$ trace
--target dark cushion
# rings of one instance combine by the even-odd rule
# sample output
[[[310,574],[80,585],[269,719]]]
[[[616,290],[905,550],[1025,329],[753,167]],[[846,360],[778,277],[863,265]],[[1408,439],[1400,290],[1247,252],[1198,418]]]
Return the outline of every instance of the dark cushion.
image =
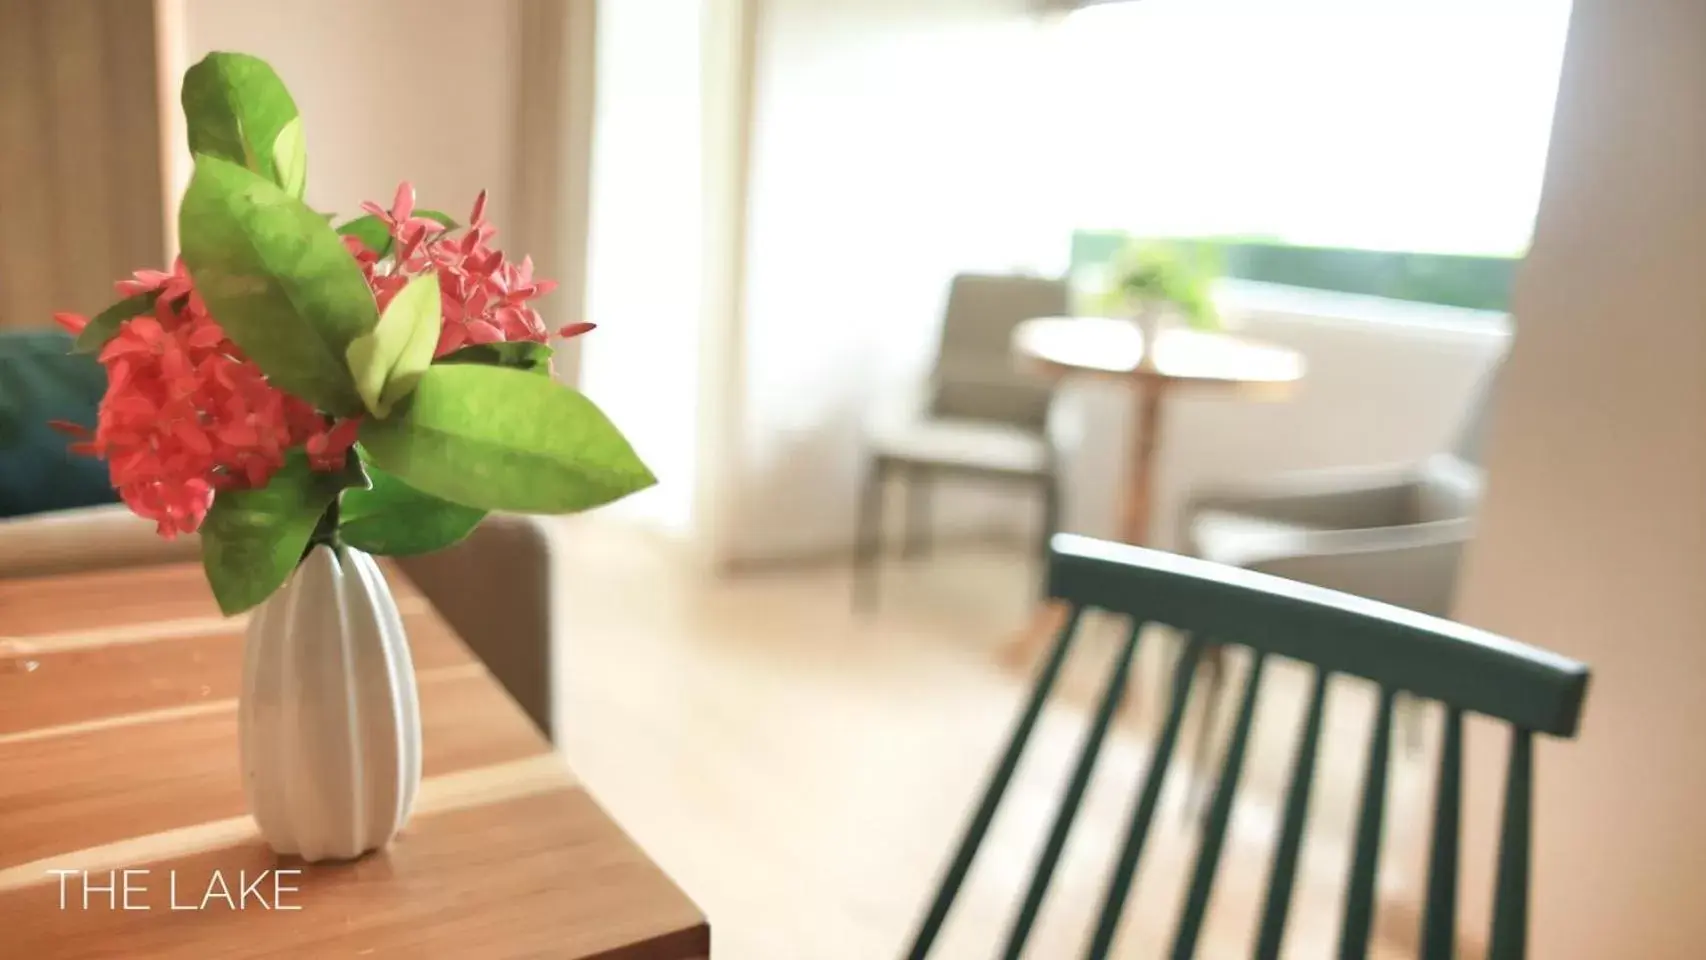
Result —
[[[70,354],[71,338],[56,330],[0,333],[0,518],[114,502],[116,498],[104,461],[70,453],[71,439],[48,426],[50,420],[64,420],[92,428],[106,383],[104,370],[91,356]]]

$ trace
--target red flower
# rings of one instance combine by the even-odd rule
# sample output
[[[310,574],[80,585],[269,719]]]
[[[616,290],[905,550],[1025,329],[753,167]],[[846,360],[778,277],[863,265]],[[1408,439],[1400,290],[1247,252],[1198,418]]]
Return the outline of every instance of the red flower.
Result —
[[[329,425],[310,405],[270,385],[258,366],[248,360],[212,318],[187,283],[180,264],[173,274],[142,272],[130,284],[132,294],[160,290],[154,311],[126,321],[98,355],[108,374],[108,389],[101,403],[93,435],[73,448],[105,458],[120,498],[138,515],[154,520],[162,536],[198,530],[217,490],[262,487],[283,463],[286,450],[304,445],[315,469],[340,469],[354,438],[355,420]],[[60,320],[68,328],[82,326],[69,316]]]
[[[93,432],[68,424],[54,425],[80,438],[72,449],[106,458],[114,487],[131,510],[154,521],[165,537],[198,529],[219,490],[264,487],[290,450],[302,447],[313,470],[341,470],[358,435],[359,419],[334,420],[274,386],[226,335],[207,309],[180,259],[171,271],[143,270],[116,285],[123,297],[157,292],[154,311],[127,319],[98,355],[109,380]],[[362,207],[387,225],[395,251],[384,257],[348,235],[344,239],[382,310],[411,277],[433,269],[440,279],[443,324],[435,355],[441,356],[465,345],[509,341],[547,342],[552,335],[530,302],[551,292],[556,284],[535,278],[530,258],[512,263],[489,244],[497,231],[485,220],[486,193],[477,196],[467,228],[456,235],[432,219],[414,215],[415,190],[405,181],[388,210],[368,202]],[[73,334],[81,333],[88,319],[63,312],[53,318]],[[593,329],[593,323],[575,323],[557,330],[557,337],[574,337]]]
[[[554,281],[534,279],[530,257],[513,264],[489,244],[497,231],[485,218],[487,195],[483,190],[475,200],[466,228],[457,236],[430,219],[414,216],[414,188],[406,181],[400,185],[389,212],[369,201],[362,206],[389,226],[396,253],[385,262],[357,242],[353,246],[382,309],[410,277],[433,269],[439,277],[443,325],[435,356],[442,356],[467,345],[509,341],[548,342],[552,333],[529,302],[555,290]],[[594,328],[592,324],[578,322],[555,331],[562,338],[577,336]]]

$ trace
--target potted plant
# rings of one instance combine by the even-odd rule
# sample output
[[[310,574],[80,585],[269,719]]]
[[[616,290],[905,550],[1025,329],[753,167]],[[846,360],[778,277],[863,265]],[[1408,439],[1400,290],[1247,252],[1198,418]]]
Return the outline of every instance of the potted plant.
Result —
[[[116,286],[124,299],[90,319],[65,313],[55,317],[105,369],[108,383],[92,430],[83,428],[77,450],[104,458],[121,499],[166,537],[198,532],[207,582],[224,613],[249,615],[239,719],[241,756],[249,804],[263,835],[276,850],[313,860],[352,857],[385,844],[406,818],[420,779],[420,720],[408,647],[396,606],[374,556],[428,552],[456,543],[491,510],[559,514],[594,508],[653,484],[655,479],[614,425],[589,400],[551,377],[551,338],[583,335],[590,323],[551,330],[530,303],[553,287],[495,247],[482,191],[464,222],[415,205],[414,190],[404,182],[390,203],[341,224],[303,203],[308,170],[301,117],[287,88],[265,62],[246,55],[216,52],[187,70],[181,95],[195,169],[177,214],[182,255],[170,270],[143,270]]]
[[[1103,309],[1115,315],[1132,318],[1143,332],[1146,354],[1165,325],[1170,322],[1182,322],[1193,329],[1214,330],[1221,328],[1221,319],[1212,298],[1212,286],[1218,272],[1214,265],[1212,251],[1207,248],[1189,252],[1176,245],[1152,241],[1131,240],[1127,242],[1113,258],[1102,300]]]

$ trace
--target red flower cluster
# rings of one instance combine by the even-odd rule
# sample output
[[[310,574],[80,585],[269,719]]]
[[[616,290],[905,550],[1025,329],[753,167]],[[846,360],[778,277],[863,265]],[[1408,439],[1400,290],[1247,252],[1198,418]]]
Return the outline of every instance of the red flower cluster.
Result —
[[[141,271],[116,286],[123,296],[158,292],[154,311],[126,321],[98,355],[109,376],[95,431],[72,449],[106,458],[113,484],[124,501],[136,514],[154,520],[162,536],[197,530],[217,490],[263,486],[284,461],[285,450],[303,445],[316,469],[341,469],[357,428],[356,420],[329,425],[310,405],[275,388],[212,319],[179,260],[172,272]],[[54,318],[73,333],[80,333],[88,319],[63,312]]]
[[[458,235],[432,219],[415,215],[415,190],[405,181],[397,190],[390,211],[368,201],[362,208],[386,224],[392,237],[391,254],[385,259],[353,237],[345,237],[346,245],[361,264],[382,310],[411,277],[435,270],[440,284],[443,325],[435,356],[442,356],[467,345],[509,341],[547,342],[551,334],[538,314],[527,302],[552,292],[556,282],[534,279],[530,256],[514,264],[489,245],[497,230],[485,219],[487,196],[483,190],[476,199],[465,230]],[[593,329],[592,323],[578,323],[557,330],[558,337],[574,337]]]
[[[356,439],[359,419],[330,420],[304,401],[272,386],[209,314],[180,259],[171,272],[145,270],[116,285],[122,297],[158,292],[155,311],[126,320],[99,355],[109,380],[93,433],[75,425],[58,425],[81,438],[72,449],[106,458],[114,487],[132,511],[155,522],[162,537],[198,530],[218,490],[262,487],[283,464],[287,450],[303,447],[314,470],[341,470]],[[488,245],[496,230],[484,219],[485,193],[476,200],[467,230],[457,236],[432,219],[414,216],[414,188],[404,182],[388,212],[371,203],[362,206],[385,222],[393,236],[392,251],[373,251],[351,236],[344,242],[361,267],[381,310],[413,276],[434,269],[439,275],[444,324],[435,355],[440,356],[466,345],[514,340],[547,341],[550,333],[528,302],[553,290],[553,282],[533,279],[530,258],[514,265]],[[60,313],[54,319],[76,335],[90,322],[80,315]],[[569,338],[593,329],[591,324],[577,324],[557,332]]]

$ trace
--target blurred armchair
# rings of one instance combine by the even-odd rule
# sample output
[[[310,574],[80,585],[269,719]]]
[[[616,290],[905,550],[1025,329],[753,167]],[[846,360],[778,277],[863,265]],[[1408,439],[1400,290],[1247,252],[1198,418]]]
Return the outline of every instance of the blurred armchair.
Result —
[[[1481,449],[1499,372],[1496,366],[1474,399],[1451,450],[1410,465],[1301,472],[1206,489],[1191,495],[1182,514],[1181,548],[1190,555],[1377,600],[1442,618],[1450,618],[1462,552],[1469,542],[1482,488]],[[1217,703],[1224,675],[1219,647],[1204,647],[1209,703]],[[1198,770],[1205,769],[1212,725],[1205,723],[1197,737]],[[1420,728],[1414,710],[1406,709],[1404,722],[1410,742],[1416,744]]]
[[[1182,516],[1183,550],[1193,556],[1347,592],[1444,618],[1450,615],[1460,554],[1469,539],[1482,485],[1480,457],[1484,425],[1495,386],[1496,372],[1481,389],[1451,451],[1406,466],[1306,472],[1202,490],[1190,497]]]
[[[1026,319],[1067,313],[1070,289],[1064,281],[1026,276],[962,274],[952,278],[936,361],[927,383],[881,400],[866,427],[868,462],[858,511],[854,564],[854,606],[865,609],[875,602],[876,562],[881,552],[884,493],[889,480],[899,477],[908,483],[904,553],[914,556],[928,548],[930,484],[939,473],[1033,486],[1040,492],[1043,509],[1039,555],[1046,556],[1048,539],[1059,523],[1060,499],[1056,452],[1049,427],[1052,385],[1015,369],[1010,343],[1014,328]]]
[[[1225,486],[1193,495],[1186,509],[1185,551],[1194,556],[1334,589],[1439,616],[1450,612],[1460,552],[1469,539],[1481,482],[1479,468],[1450,455],[1439,455],[1413,466],[1387,470],[1335,470],[1289,475],[1243,486]]]

